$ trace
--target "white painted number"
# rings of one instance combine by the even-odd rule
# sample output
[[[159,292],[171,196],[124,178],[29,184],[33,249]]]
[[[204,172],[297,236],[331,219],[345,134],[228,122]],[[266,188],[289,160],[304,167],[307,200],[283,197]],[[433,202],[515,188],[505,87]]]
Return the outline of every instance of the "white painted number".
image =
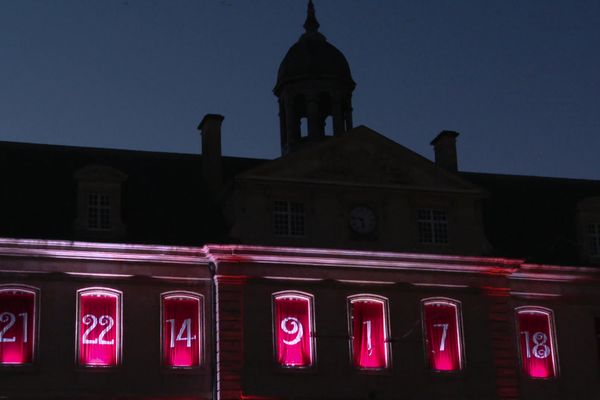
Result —
[[[94,315],[90,314],[86,314],[82,319],[83,325],[90,325],[83,334],[82,339],[82,344],[89,344],[110,345],[114,344],[114,338],[108,341],[104,339],[105,335],[111,330],[114,325],[114,319],[110,316],[106,315],[102,315],[98,318]],[[102,326],[109,325],[101,331],[97,338],[92,340],[88,339],[90,332],[95,329],[98,323]]]
[[[551,349],[547,344],[548,338],[546,334],[541,332],[535,332],[531,337],[531,341],[529,331],[521,331],[520,333],[525,336],[526,357],[531,359],[532,353],[535,358],[541,359],[545,359],[550,355]],[[530,345],[533,340],[533,346]]]
[[[447,335],[448,328],[448,324],[447,323],[444,323],[440,324],[433,324],[433,327],[438,327],[443,329],[442,336],[440,342],[439,351],[445,351],[445,346]]]
[[[371,320],[367,320],[363,322],[363,325],[366,325],[367,331],[367,344],[368,356],[371,356],[372,354],[372,322]]]
[[[14,313],[5,312],[1,314],[0,315],[0,322],[8,322],[8,323],[0,332],[0,342],[14,342],[16,341],[16,337],[9,338],[5,338],[4,336],[9,329],[15,324],[16,319]]]
[[[98,337],[98,343],[101,345],[110,345],[114,344],[114,338],[109,341],[104,340],[104,336],[108,333],[107,332],[111,330],[114,325],[114,320],[111,316],[103,315],[99,317],[99,324],[102,326],[108,325],[105,329],[101,331],[100,335]]]
[[[8,323],[0,331],[0,343],[5,342],[16,342],[16,336],[10,337],[11,338],[4,337],[7,332],[13,327],[16,321],[16,317],[15,314],[8,312],[4,312],[0,314],[0,322]],[[23,319],[22,326],[23,343],[28,343],[28,313],[20,313],[17,315]]]
[[[303,336],[303,327],[301,323],[297,318],[293,317],[285,317],[281,322],[280,326],[284,333],[291,335],[297,334],[295,338],[289,341],[284,339],[282,343],[289,345],[294,345],[300,342]],[[292,324],[292,329],[288,329],[287,326],[288,321]]]
[[[175,338],[175,319],[168,319],[167,321],[170,325],[170,348],[175,348],[175,341],[186,341],[186,347],[191,347],[191,341],[196,340],[197,336],[195,335],[192,336],[191,327],[191,318],[186,318],[183,322],[179,331]]]

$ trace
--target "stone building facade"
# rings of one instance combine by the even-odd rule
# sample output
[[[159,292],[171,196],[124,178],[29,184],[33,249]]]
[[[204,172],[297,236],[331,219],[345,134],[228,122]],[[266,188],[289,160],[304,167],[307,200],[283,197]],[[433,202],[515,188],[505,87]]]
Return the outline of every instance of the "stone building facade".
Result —
[[[270,161],[221,155],[222,115],[208,113],[199,124],[203,155],[175,154],[0,142],[0,172],[4,184],[0,204],[0,397],[8,399],[255,399],[503,399],[587,399],[600,397],[600,292],[598,288],[600,251],[600,181],[531,177],[462,172],[458,169],[457,132],[443,131],[432,141],[435,157],[433,162],[363,125],[355,126],[352,114],[353,79],[347,59],[321,34],[311,0],[303,33],[282,60],[274,90],[279,106],[281,157]]]

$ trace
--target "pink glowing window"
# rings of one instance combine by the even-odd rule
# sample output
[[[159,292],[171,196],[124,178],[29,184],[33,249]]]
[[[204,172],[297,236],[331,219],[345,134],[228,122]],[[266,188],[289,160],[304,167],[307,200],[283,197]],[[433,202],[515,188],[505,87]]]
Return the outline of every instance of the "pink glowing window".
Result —
[[[281,292],[273,294],[274,320],[274,335],[276,358],[279,365],[286,367],[296,367],[303,368],[310,367],[313,363],[314,348],[313,335],[312,296],[308,294],[296,292]]]
[[[349,312],[350,320],[349,322],[352,358],[354,367],[365,369],[383,369],[388,367],[389,354],[389,340],[387,314],[387,300],[378,296],[366,295],[358,295],[349,298]]]
[[[162,309],[162,355],[163,365],[176,368],[190,368],[199,366],[201,362],[202,340],[202,298],[196,294],[185,292],[172,292],[161,295]]]
[[[460,313],[459,303],[450,299],[435,298],[433,299],[425,299],[422,303],[424,338],[428,361],[431,369],[435,371],[459,371],[462,367],[462,347]]]
[[[120,363],[121,349],[121,292],[115,290],[103,288],[87,288],[78,291],[77,332],[77,357],[79,365],[93,367],[108,367],[115,366]]]
[[[16,285],[4,285],[0,287],[0,365],[24,365],[33,363],[34,357],[36,325],[36,308],[37,289]]]
[[[557,373],[556,362],[556,349],[554,337],[554,327],[552,311],[547,309],[536,307],[522,307],[517,309],[517,331],[519,335],[519,342],[522,370],[525,375],[534,378],[555,378]]]

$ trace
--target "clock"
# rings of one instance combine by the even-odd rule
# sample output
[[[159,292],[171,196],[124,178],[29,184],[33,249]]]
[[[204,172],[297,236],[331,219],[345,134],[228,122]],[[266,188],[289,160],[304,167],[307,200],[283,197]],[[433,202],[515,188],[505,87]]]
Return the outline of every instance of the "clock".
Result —
[[[352,208],[350,212],[350,226],[353,231],[360,234],[367,234],[371,233],[375,230],[376,226],[376,216],[373,210],[368,207],[364,206],[357,206]]]

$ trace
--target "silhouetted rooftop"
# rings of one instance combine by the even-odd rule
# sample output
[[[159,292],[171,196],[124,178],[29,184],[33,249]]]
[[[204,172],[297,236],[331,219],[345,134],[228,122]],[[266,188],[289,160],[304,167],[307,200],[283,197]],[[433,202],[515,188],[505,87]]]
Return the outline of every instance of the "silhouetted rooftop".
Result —
[[[5,142],[0,142],[0,166],[3,188],[0,192],[0,236],[22,238],[80,240],[73,227],[77,212],[77,184],[74,173],[86,166],[97,165],[115,168],[128,176],[122,186],[122,219],[126,226],[126,236],[118,240],[122,242],[191,245],[202,245],[208,242],[227,242],[228,227],[219,205],[214,203],[202,177],[202,155],[137,151]],[[224,179],[230,179],[236,174],[263,161],[249,158],[223,157]],[[106,241],[116,241],[111,238]]]
[[[580,200],[590,197],[600,196],[600,181],[592,180],[510,175],[463,172],[461,176],[489,191],[489,196],[484,202],[483,211],[486,234],[494,249],[494,254],[509,257],[523,258],[533,262],[561,264],[579,264],[579,246],[577,236],[577,204]]]
[[[282,85],[294,81],[306,79],[324,79],[337,80],[349,84],[353,88],[355,84],[352,78],[349,65],[341,51],[327,41],[325,37],[318,31],[319,25],[316,19],[313,5],[309,2],[307,17],[304,27],[306,31],[295,44],[291,46],[280,65],[276,85],[274,89],[275,94],[279,95]]]

